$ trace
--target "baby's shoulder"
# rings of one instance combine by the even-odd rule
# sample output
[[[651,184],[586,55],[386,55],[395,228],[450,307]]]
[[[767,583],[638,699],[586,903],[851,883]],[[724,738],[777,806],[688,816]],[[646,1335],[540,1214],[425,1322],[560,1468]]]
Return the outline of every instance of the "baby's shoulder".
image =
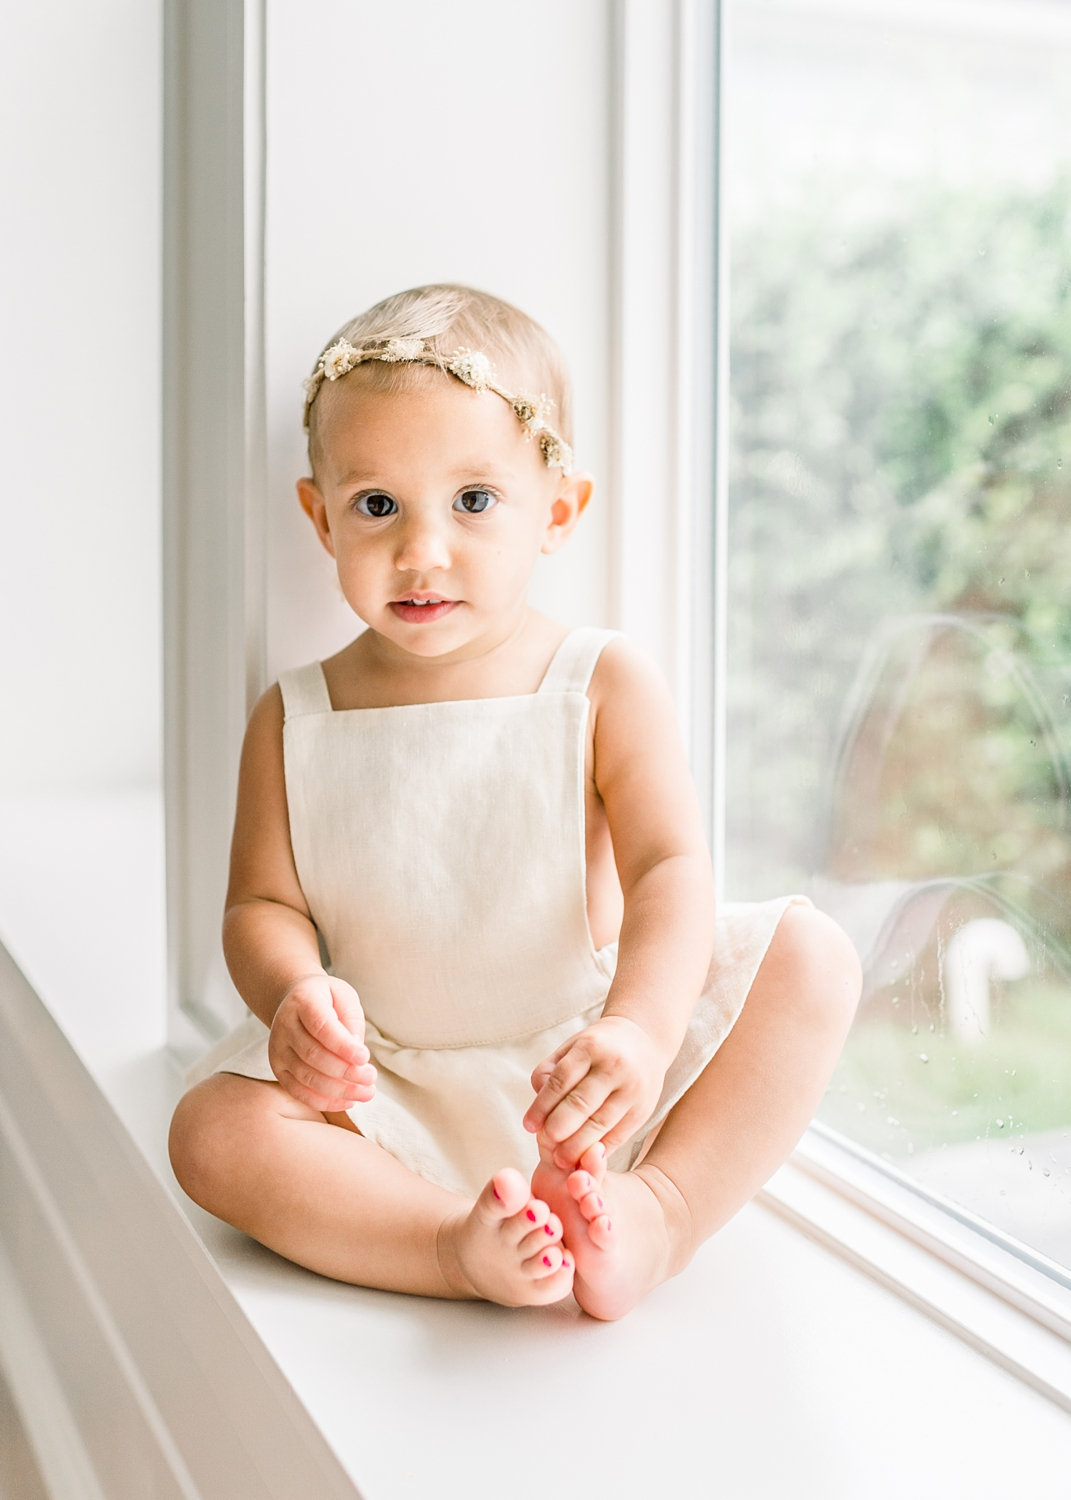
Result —
[[[604,703],[635,699],[646,700],[653,697],[662,700],[668,698],[668,688],[662,674],[650,655],[625,636],[615,633],[606,642],[599,654],[591,677],[590,696],[596,707]]]
[[[677,733],[675,708],[668,684],[653,659],[633,642],[622,636],[614,636],[602,650],[593,673],[589,692],[592,708],[593,731],[597,755],[605,762],[608,755],[630,757],[644,744],[658,744]]]
[[[248,718],[245,735],[246,747],[280,742],[285,714],[282,692],[277,681],[264,691],[256,701]]]

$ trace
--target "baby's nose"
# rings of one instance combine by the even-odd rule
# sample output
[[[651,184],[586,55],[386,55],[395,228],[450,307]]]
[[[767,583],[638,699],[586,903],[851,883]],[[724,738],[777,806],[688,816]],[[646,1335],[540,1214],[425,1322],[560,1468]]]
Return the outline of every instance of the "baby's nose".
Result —
[[[428,571],[432,569],[445,567],[449,561],[449,550],[442,527],[431,519],[410,518],[403,525],[398,535],[398,546],[396,554],[396,566],[402,570]]]

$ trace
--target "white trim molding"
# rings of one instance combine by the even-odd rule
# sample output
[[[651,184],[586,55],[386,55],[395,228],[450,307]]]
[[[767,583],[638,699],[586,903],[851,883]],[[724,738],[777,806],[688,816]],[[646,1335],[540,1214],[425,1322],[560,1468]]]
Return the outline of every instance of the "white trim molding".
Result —
[[[813,1126],[790,1162],[780,1169],[761,1194],[763,1201],[813,1239],[823,1244],[1067,1411],[1071,1411],[1071,1303],[1066,1272],[1044,1263],[1025,1248],[1002,1242],[997,1232],[951,1205],[931,1198],[891,1169],[878,1170],[832,1132]]]
[[[702,790],[709,785],[713,731],[711,633],[713,612],[717,338],[717,5],[714,0],[620,0],[614,7],[612,265],[613,393],[612,444],[614,511],[610,588],[613,622],[651,652],[671,684]]]
[[[260,511],[265,469],[264,295],[264,0],[166,0],[165,8],[164,367],[163,473],[165,636],[165,763],[168,816],[169,991],[174,1043],[189,1053],[243,1012],[223,967],[218,936],[238,755],[247,712],[264,679],[263,526]]]
[[[0,950],[0,1362],[17,1410],[55,1500],[146,1500],[233,1500],[240,1495],[282,1500],[313,1493],[321,1500],[356,1500],[357,1491],[241,1310],[186,1218],[132,1141],[130,1134],[5,949]]]

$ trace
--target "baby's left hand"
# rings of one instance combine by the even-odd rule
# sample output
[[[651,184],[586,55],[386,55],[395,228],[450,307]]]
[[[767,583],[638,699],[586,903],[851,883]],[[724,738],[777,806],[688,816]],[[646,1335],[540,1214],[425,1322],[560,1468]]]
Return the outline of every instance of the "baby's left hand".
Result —
[[[523,1127],[539,1136],[540,1151],[548,1153],[563,1171],[574,1168],[583,1152],[596,1141],[602,1141],[608,1151],[627,1140],[650,1116],[660,1095],[668,1063],[651,1037],[638,1023],[621,1016],[605,1016],[564,1043],[532,1072],[531,1081],[537,1097],[524,1116]]]

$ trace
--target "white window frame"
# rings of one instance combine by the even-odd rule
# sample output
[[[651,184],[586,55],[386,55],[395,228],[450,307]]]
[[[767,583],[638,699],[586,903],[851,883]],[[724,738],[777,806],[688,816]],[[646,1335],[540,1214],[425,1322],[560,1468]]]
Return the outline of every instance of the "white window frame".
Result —
[[[264,479],[266,471],[264,333],[265,0],[164,0],[164,356],[163,365],[164,745],[167,842],[169,1041],[188,1062],[244,1012],[224,967],[219,940],[237,766],[246,718],[264,679]]]
[[[165,241],[165,458],[166,719],[171,1043],[189,1057],[238,1005],[218,955],[218,924],[238,748],[248,708],[263,679],[264,617],[261,497],[266,464],[263,337],[264,113],[264,0],[175,0],[167,6]],[[611,621],[643,643],[663,666],[673,687],[712,832],[716,872],[724,870],[724,713],[726,262],[718,211],[718,69],[723,52],[723,14],[719,0],[615,0],[611,278],[613,310]],[[988,1231],[874,1169],[827,1133],[814,1128],[764,1193],[766,1202],[1071,1410],[1071,1296],[1066,1283],[1000,1245]]]
[[[817,1123],[809,1129],[792,1158],[763,1191],[768,1204],[1066,1408],[1071,1410],[1071,1274],[1016,1244],[995,1229],[913,1184],[909,1177],[876,1164],[846,1139]],[[724,871],[724,782],[717,768],[725,765],[724,661],[726,656],[727,418],[728,363],[727,342],[728,246],[723,218],[717,237],[717,360],[719,407],[713,490],[716,508],[710,566],[715,585],[713,736],[707,743],[712,760],[702,760],[703,745],[692,739],[700,776],[712,789],[712,823],[717,873]],[[719,73],[726,56],[726,6],[718,0],[716,56]],[[723,147],[726,132],[716,103],[716,138]],[[692,612],[693,631],[701,633],[703,615]],[[689,232],[682,215],[681,238]],[[717,76],[713,95],[720,100]]]

